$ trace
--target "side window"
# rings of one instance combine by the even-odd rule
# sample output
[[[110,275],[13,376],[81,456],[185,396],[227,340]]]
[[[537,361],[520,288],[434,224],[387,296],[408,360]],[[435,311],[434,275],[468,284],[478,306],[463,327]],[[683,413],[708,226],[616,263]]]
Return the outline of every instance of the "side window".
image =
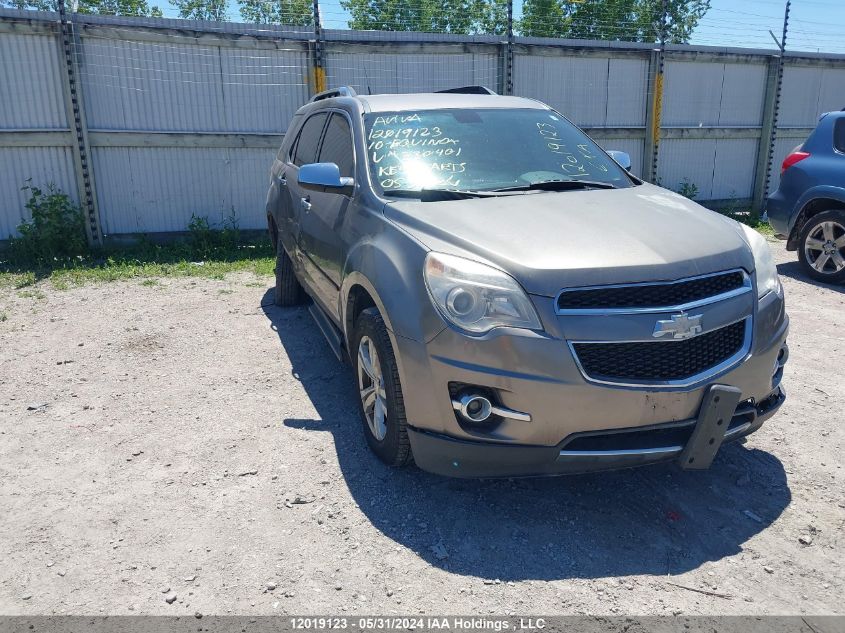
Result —
[[[327,117],[327,113],[319,113],[310,117],[304,124],[297,140],[294,152],[294,164],[297,166],[316,162],[316,158],[319,140]]]
[[[293,135],[292,130],[299,130],[299,120],[302,115],[294,115],[294,116],[287,128],[281,145],[277,154],[277,159],[282,162],[292,162],[292,160],[298,135]]]
[[[339,167],[341,176],[348,177],[354,176],[354,158],[351,131],[346,117],[338,113],[333,113],[329,122],[320,151],[319,162],[329,162],[336,163]]]
[[[837,151],[845,153],[845,118],[840,118],[835,122],[834,129],[834,146]]]

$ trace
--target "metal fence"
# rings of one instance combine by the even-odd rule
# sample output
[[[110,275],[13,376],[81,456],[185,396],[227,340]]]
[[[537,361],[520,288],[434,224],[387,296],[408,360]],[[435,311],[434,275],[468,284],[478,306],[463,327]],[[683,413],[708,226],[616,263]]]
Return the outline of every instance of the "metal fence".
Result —
[[[208,217],[215,224],[234,214],[242,228],[263,228],[269,165],[295,109],[324,86],[350,85],[360,92],[415,92],[478,84],[547,102],[585,129],[605,148],[626,150],[632,157],[634,173],[673,189],[693,184],[701,201],[732,201],[759,209],[766,194],[777,186],[780,160],[811,131],[821,113],[845,107],[845,56],[763,50],[501,36],[336,30],[163,19],[71,15],[0,9],[0,239],[15,234],[15,227],[26,217],[24,184],[56,184],[85,209],[91,241],[118,234],[184,231],[193,215]]]

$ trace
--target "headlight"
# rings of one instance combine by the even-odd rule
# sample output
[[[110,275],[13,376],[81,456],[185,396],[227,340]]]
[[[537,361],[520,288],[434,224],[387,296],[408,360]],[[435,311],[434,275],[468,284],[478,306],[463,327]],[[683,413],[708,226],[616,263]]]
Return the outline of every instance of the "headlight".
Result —
[[[780,283],[776,267],[766,240],[755,230],[745,225],[740,225],[751,248],[755,262],[755,273],[757,285],[758,299],[770,291],[776,291],[780,288]]]
[[[536,312],[529,298],[516,281],[504,272],[483,264],[459,257],[436,253],[429,253],[425,262],[424,272],[425,282],[433,302],[445,319],[460,329],[477,334],[484,333],[496,327],[512,327],[538,330],[542,328]]]

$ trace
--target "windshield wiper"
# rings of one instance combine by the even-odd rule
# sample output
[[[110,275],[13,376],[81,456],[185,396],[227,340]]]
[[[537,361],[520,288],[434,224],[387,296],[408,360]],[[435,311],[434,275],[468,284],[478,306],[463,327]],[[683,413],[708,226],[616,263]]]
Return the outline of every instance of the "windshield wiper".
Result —
[[[496,192],[523,191],[541,190],[542,191],[566,191],[578,189],[596,188],[599,189],[615,189],[617,187],[611,183],[599,181],[583,180],[574,180],[551,180],[534,182],[526,185],[520,185],[501,188],[492,190]]]
[[[384,196],[393,196],[407,198],[417,198],[424,202],[456,200],[485,197],[489,197],[499,195],[499,191],[485,191],[453,189],[422,189],[418,190],[398,189],[384,190]]]

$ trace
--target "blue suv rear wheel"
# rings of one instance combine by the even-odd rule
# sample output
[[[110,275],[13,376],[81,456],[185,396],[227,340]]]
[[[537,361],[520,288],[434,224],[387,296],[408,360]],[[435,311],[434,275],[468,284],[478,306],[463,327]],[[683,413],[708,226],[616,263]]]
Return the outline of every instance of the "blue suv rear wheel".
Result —
[[[829,210],[813,216],[801,229],[798,253],[802,267],[808,275],[816,280],[828,283],[840,283],[845,282],[845,210]]]

